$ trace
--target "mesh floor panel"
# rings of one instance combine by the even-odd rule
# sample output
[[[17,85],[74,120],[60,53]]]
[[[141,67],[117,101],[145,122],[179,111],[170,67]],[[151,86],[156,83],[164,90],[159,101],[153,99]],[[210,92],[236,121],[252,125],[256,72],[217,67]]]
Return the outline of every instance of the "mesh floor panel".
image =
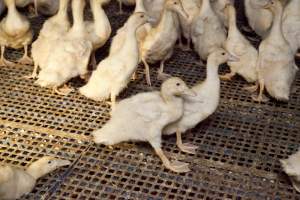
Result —
[[[242,89],[247,83],[237,76],[230,82],[221,82],[221,99],[219,107],[213,115],[183,136],[183,140],[199,146],[196,155],[184,154],[177,149],[175,136],[163,137],[163,148],[169,158],[178,158],[190,164],[191,172],[183,174],[177,174],[165,169],[148,143],[122,143],[111,148],[101,145],[95,145],[90,140],[92,131],[101,127],[109,118],[110,107],[107,103],[88,100],[76,91],[67,96],[54,95],[50,89],[41,88],[34,85],[34,81],[21,78],[31,72],[32,66],[0,67],[0,164],[14,165],[24,168],[30,163],[45,155],[54,156],[72,161],[72,165],[54,172],[40,179],[32,192],[21,199],[170,199],[300,199],[300,194],[296,193],[280,166],[279,159],[285,158],[297,151],[300,145],[300,74],[297,75],[289,103],[283,103],[274,101],[258,104],[253,102],[249,93]],[[166,64],[166,72],[182,78],[191,86],[205,79],[205,68],[197,64],[198,56],[193,52],[184,52],[176,48],[173,56]],[[156,78],[158,66],[154,65],[151,69],[154,88],[147,87],[141,65],[138,70],[138,79],[130,83],[128,88],[120,95],[119,99],[144,91],[159,89],[161,82]],[[117,15],[117,4],[113,2],[105,8],[113,27],[113,34],[124,23],[132,9],[126,8],[127,15]],[[10,49],[6,53],[7,58],[14,61],[22,56],[22,52]],[[37,34],[45,18],[38,17],[31,20],[33,28]],[[97,52],[97,61],[103,59],[108,53],[109,42]],[[75,78],[69,83],[76,88],[84,84]],[[220,66],[220,74],[228,72],[227,66]],[[238,24],[245,25],[244,16],[240,15]],[[89,12],[86,17],[92,18]],[[255,37],[253,33],[247,35]]]

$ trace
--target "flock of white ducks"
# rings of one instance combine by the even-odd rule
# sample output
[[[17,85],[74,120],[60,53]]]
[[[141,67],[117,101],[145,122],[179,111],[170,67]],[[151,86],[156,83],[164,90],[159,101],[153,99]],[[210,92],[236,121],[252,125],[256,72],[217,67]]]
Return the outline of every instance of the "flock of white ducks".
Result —
[[[17,65],[4,58],[5,48],[24,48],[24,55],[16,64],[35,64],[33,73],[25,78],[37,78],[36,84],[53,89],[57,94],[67,95],[72,89],[65,84],[71,79],[78,76],[86,80],[86,84],[78,90],[83,95],[96,101],[110,100],[112,108],[111,119],[100,129],[93,132],[94,142],[109,145],[129,140],[146,141],[150,143],[166,168],[176,172],[186,172],[190,170],[187,163],[169,160],[161,149],[161,134],[176,134],[178,148],[184,152],[194,154],[197,147],[191,144],[183,143],[181,134],[194,127],[213,113],[218,107],[220,96],[220,80],[230,80],[235,75],[240,75],[248,82],[256,85],[244,88],[252,92],[258,91],[258,96],[252,96],[258,102],[267,101],[264,91],[277,100],[288,102],[292,84],[298,69],[295,63],[295,57],[300,46],[300,0],[245,0],[245,11],[251,28],[263,39],[257,50],[237,27],[236,11],[232,0],[118,0],[122,12],[122,5],[136,5],[135,11],[113,37],[109,55],[97,65],[95,58],[95,51],[103,46],[109,39],[112,31],[109,20],[103,8],[110,0],[89,0],[93,17],[92,21],[84,21],[85,0],[72,0],[73,25],[69,22],[68,9],[70,0],[60,0],[52,7],[43,6],[50,12],[59,11],[45,22],[36,41],[32,45],[32,60],[28,55],[28,47],[32,41],[33,35],[29,20],[16,9],[18,0],[4,0],[3,7],[9,8],[7,13],[0,23],[1,65]],[[164,63],[172,56],[177,40],[184,51],[194,47],[202,62],[206,61],[207,76],[205,80],[190,88],[180,79],[164,73]],[[147,84],[151,86],[149,63],[161,62],[157,77],[164,81],[159,91],[141,93],[117,102],[117,97],[126,87],[135,74],[139,63],[144,63]],[[282,163],[287,173],[296,178],[292,179],[295,187],[299,191],[299,170],[293,173],[290,165],[299,165],[299,158],[290,157],[294,161],[283,160]],[[218,66],[226,62],[230,68],[230,73],[218,76]],[[38,14],[40,12],[38,4],[44,1],[26,1],[26,5],[34,3]],[[89,62],[95,67],[93,72],[88,71]],[[185,48],[181,41],[182,37],[186,38],[187,42]],[[3,191],[0,185],[0,198]]]

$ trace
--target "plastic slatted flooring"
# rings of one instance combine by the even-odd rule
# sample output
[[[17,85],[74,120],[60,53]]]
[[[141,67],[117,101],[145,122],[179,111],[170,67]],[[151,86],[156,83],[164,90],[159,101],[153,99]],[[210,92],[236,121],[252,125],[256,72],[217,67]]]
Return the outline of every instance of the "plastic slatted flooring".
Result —
[[[102,145],[94,145],[90,140],[90,132],[101,127],[109,118],[109,104],[91,101],[75,92],[66,97],[52,94],[50,89],[45,89],[34,85],[33,81],[22,79],[22,76],[29,74],[33,66],[20,66],[18,67],[0,67],[0,163],[24,167],[33,161],[45,155],[52,155],[73,161],[72,165],[59,170],[40,179],[32,193],[26,195],[21,199],[208,199],[300,199],[300,195],[292,187],[280,166],[279,160],[297,151],[300,144],[300,74],[297,76],[290,101],[286,103],[280,103],[273,100],[267,103],[257,104],[252,101],[250,95],[241,88],[247,83],[238,77],[230,82],[222,82],[221,103],[215,114],[184,135],[184,141],[190,142],[199,146],[196,155],[188,155],[180,152],[176,146],[175,136],[164,138],[163,147],[170,158],[178,157],[190,164],[192,171],[184,174],[178,174],[168,171],[162,166],[161,162],[147,143],[125,143],[109,148]],[[166,71],[172,75],[182,77],[190,86],[204,79],[205,75],[205,68],[197,65],[197,57],[195,53],[176,50],[173,57],[166,65]],[[143,74],[143,70],[140,66],[137,81],[130,83],[128,88],[119,98],[123,98],[142,91],[151,90],[147,87]],[[106,9],[113,27],[114,32],[123,24],[127,16],[116,15],[117,3],[111,3]],[[21,56],[21,51],[8,50],[6,57],[15,60]],[[97,59],[100,60],[107,55],[109,43],[97,52]],[[31,20],[35,32],[39,30],[44,19],[36,18]],[[152,78],[154,87],[158,90],[161,82],[155,79],[157,66],[152,68]],[[71,84],[77,87],[83,84],[79,80],[73,80]],[[219,73],[224,73],[229,70],[222,65]]]

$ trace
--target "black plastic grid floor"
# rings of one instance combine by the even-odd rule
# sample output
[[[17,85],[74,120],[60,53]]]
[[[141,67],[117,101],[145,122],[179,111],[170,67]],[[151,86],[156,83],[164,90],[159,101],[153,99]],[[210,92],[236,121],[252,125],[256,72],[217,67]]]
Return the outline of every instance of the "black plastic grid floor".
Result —
[[[193,129],[185,134],[183,139],[199,146],[196,155],[188,155],[179,151],[175,144],[175,136],[165,137],[163,143],[163,147],[169,157],[178,157],[190,163],[192,171],[185,174],[176,174],[165,169],[149,145],[145,143],[124,143],[111,148],[95,145],[89,140],[91,131],[101,127],[109,118],[109,104],[91,101],[75,92],[66,97],[52,94],[50,90],[35,86],[32,81],[21,78],[32,71],[32,66],[20,66],[18,67],[1,67],[0,72],[0,164],[5,163],[22,167],[44,155],[52,155],[73,161],[72,165],[55,172],[41,179],[32,193],[26,195],[23,199],[211,199],[300,199],[300,194],[297,194],[282,171],[278,160],[286,157],[296,151],[300,145],[300,74],[297,75],[290,101],[286,103],[271,101],[267,103],[257,104],[252,101],[250,95],[241,88],[247,83],[237,76],[232,82],[222,82],[221,89],[221,100],[219,108],[213,115]],[[183,52],[177,48],[171,60],[166,63],[166,72],[182,78],[191,86],[205,78],[205,68],[197,65],[197,55],[192,52]],[[142,66],[138,72],[138,80],[130,84],[127,90],[122,93],[120,99],[142,91],[150,90],[147,86],[144,78]],[[128,15],[116,15],[117,4],[113,1],[106,9],[113,27],[113,34],[123,23]],[[107,56],[109,43],[97,52],[97,61]],[[153,66],[151,71],[154,88],[158,89],[161,82],[155,79],[157,66]],[[20,51],[9,50],[6,54],[7,58],[16,59],[22,55]],[[44,18],[36,18],[31,20],[35,31],[39,30]],[[77,87],[83,83],[74,79],[71,84]],[[219,73],[224,73],[228,70],[226,66],[222,66]],[[241,15],[239,23],[243,23]],[[90,12],[87,17],[91,17]]]

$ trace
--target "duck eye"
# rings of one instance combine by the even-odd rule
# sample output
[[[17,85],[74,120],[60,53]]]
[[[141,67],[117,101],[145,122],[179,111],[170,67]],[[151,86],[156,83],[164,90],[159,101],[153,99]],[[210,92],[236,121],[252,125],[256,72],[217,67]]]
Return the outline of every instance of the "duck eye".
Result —
[[[52,162],[53,161],[48,161],[48,164],[51,164]]]
[[[224,56],[225,54],[223,51],[222,55]]]
[[[180,86],[180,83],[176,83],[176,86]]]
[[[174,2],[174,5],[177,5],[177,2]]]
[[[144,15],[141,15],[140,18],[144,18]]]

